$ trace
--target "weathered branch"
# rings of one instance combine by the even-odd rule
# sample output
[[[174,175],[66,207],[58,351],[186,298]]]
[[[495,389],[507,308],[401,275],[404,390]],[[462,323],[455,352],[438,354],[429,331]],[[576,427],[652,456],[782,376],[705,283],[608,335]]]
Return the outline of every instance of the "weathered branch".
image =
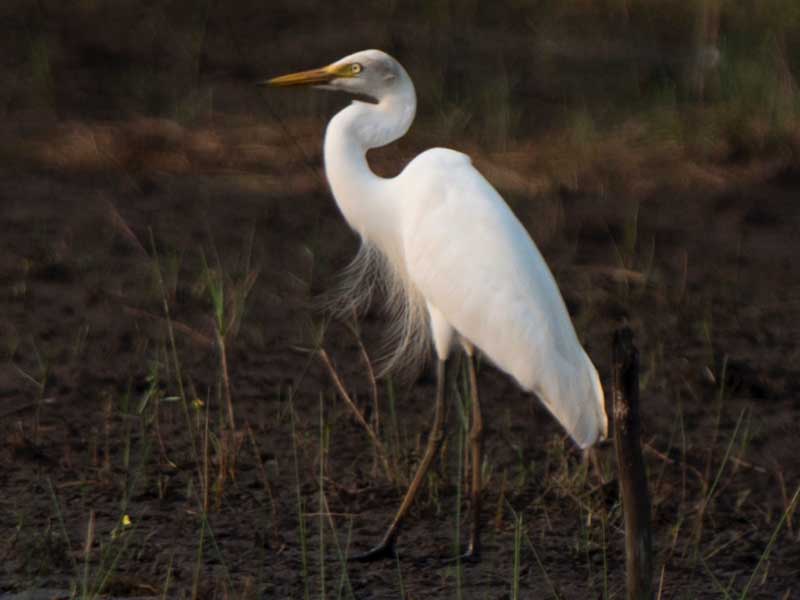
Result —
[[[615,331],[613,342],[613,401],[614,437],[625,524],[627,599],[631,600],[651,600],[653,596],[653,558],[649,495],[640,441],[639,402],[639,354],[633,343],[633,332],[626,327]]]

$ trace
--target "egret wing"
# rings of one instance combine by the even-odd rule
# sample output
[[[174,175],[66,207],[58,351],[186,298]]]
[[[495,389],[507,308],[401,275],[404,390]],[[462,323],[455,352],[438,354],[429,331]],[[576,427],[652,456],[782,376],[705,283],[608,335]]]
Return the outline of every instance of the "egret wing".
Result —
[[[497,192],[473,166],[466,155],[443,149],[435,149],[419,155],[399,178],[405,195],[402,226],[404,255],[409,279],[430,304],[435,306],[459,334],[476,346],[500,368],[515,377],[524,388],[534,391],[580,446],[591,445],[606,427],[602,393],[596,371],[580,345],[553,276],[527,232]]]

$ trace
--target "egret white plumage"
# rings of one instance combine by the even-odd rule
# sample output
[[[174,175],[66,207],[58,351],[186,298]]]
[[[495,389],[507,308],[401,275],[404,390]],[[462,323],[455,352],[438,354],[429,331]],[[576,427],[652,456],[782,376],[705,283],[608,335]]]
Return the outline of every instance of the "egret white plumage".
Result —
[[[350,55],[322,68],[277,77],[264,82],[273,86],[311,85],[326,89],[345,91],[372,101],[355,100],[331,119],[326,131],[324,146],[325,171],[334,197],[346,221],[359,235],[365,248],[379,253],[404,307],[403,345],[417,347],[428,339],[413,337],[421,324],[432,339],[437,359],[437,385],[434,420],[423,459],[394,519],[380,544],[359,558],[374,559],[394,556],[399,528],[443,438],[447,360],[454,346],[462,346],[468,358],[472,402],[471,451],[471,498],[472,528],[466,558],[477,558],[480,548],[480,514],[482,421],[474,359],[476,347],[498,367],[515,378],[523,389],[534,392],[581,449],[608,435],[603,390],[596,369],[579,342],[556,282],[530,236],[498,193],[472,165],[468,155],[438,147],[419,154],[397,177],[385,178],[373,174],[366,159],[367,150],[389,144],[404,135],[416,116],[416,90],[407,72],[395,59],[380,50],[366,50]]]

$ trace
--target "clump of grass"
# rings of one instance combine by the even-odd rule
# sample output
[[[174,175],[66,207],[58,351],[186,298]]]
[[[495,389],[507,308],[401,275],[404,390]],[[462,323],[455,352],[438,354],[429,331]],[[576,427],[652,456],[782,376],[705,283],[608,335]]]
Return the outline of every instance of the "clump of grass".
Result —
[[[781,531],[800,501],[800,485],[792,497],[791,501],[784,511],[775,528],[763,552],[762,552],[756,565],[739,597],[742,600],[746,599],[751,588],[755,584],[755,579],[763,563],[767,561]],[[764,578],[768,575],[765,571]]]
[[[520,596],[520,566],[522,542],[523,530],[523,517],[520,515],[515,518],[514,535],[513,567],[512,578],[512,585],[511,596],[513,600],[518,600]]]
[[[231,388],[227,346],[240,329],[249,296],[258,278],[258,270],[251,266],[254,230],[250,231],[242,269],[244,274],[238,279],[227,277],[215,248],[213,253],[216,259],[214,268],[210,268],[205,253],[201,253],[203,284],[211,299],[223,392],[227,414],[229,428],[231,432],[236,431],[236,426]]]
[[[521,570],[521,562],[522,542],[523,538],[535,559],[543,578],[547,583],[551,593],[556,600],[560,600],[562,597],[553,581],[540,556],[524,528],[523,516],[517,512],[509,502],[507,505],[512,515],[515,524],[514,533],[514,546],[512,580],[512,598],[519,598],[520,587],[519,584]]]
[[[84,562],[80,566],[71,548],[68,552],[72,566],[74,577],[71,595],[82,600],[93,600],[103,593],[116,573],[121,562],[128,552],[129,544],[133,537],[138,524],[133,522],[127,514],[123,514],[107,540],[97,536],[95,511],[89,511],[83,548],[80,554]],[[69,548],[71,545],[60,501],[49,477],[47,482],[53,508],[60,526],[63,538]],[[99,545],[99,564],[94,569],[92,565],[95,561],[95,545]]]
[[[297,436],[295,414],[293,400],[290,396],[289,401],[291,422],[292,448],[294,462],[295,480],[295,491],[299,541],[301,558],[301,575],[303,582],[303,597],[307,600],[310,598],[310,584],[308,564],[308,554],[305,511],[305,506],[301,491],[301,484],[299,463],[296,439]]]

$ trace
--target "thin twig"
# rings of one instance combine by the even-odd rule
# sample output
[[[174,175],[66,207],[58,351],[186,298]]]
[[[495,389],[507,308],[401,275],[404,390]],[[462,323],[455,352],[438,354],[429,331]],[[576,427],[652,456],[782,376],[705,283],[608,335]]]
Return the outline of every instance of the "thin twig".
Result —
[[[373,429],[367,422],[362,413],[350,397],[346,390],[327,353],[324,349],[319,349],[318,353],[323,363],[326,367],[338,391],[342,398],[354,414],[357,420],[366,431],[378,452],[381,461],[387,474],[391,474],[393,472],[390,467],[385,449],[381,441]]]
[[[643,449],[663,461],[676,466],[683,466],[694,474],[702,484],[705,480],[703,474],[695,467],[685,462],[681,463],[663,453],[645,441],[643,444]]]
[[[185,334],[198,344],[206,348],[210,348],[214,346],[214,342],[210,337],[186,324],[179,321],[172,320],[171,325],[175,331]],[[144,318],[163,323],[167,322],[166,318],[149,312],[144,310],[129,306],[123,305],[122,310],[131,316]]]
[[[369,380],[373,406],[373,426],[376,434],[380,434],[380,420],[379,399],[377,382],[371,361],[357,329],[353,324],[347,323],[346,325],[354,337],[358,345],[361,357],[366,367]]]
[[[235,433],[236,427],[231,390],[227,359],[227,350],[225,337],[218,327],[216,330],[216,336],[222,374],[223,389],[226,405],[231,437]]]

